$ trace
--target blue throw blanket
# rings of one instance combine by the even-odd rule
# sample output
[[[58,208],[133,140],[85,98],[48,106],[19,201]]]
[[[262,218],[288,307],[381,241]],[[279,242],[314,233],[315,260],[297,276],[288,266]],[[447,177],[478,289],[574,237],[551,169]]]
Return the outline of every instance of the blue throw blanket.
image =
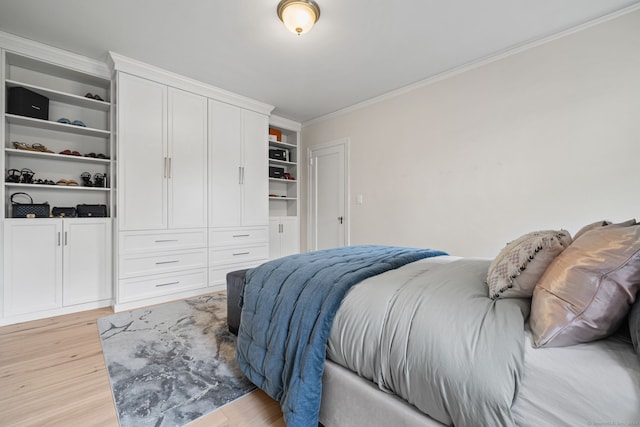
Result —
[[[348,290],[354,285],[367,278],[420,259],[447,254],[441,251],[383,246],[353,246],[306,253],[273,260],[247,272],[240,326],[237,343],[237,358],[240,368],[249,379],[273,398],[280,401],[287,427],[302,427],[317,426],[320,404],[323,368],[326,354],[325,348],[335,314]]]

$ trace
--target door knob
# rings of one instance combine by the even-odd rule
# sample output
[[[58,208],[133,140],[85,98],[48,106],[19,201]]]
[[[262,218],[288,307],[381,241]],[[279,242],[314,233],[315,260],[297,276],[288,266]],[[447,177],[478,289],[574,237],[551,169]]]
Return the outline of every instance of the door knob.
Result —
[[[338,219],[341,225],[342,223],[343,225],[343,216],[339,216],[341,217],[338,217]]]

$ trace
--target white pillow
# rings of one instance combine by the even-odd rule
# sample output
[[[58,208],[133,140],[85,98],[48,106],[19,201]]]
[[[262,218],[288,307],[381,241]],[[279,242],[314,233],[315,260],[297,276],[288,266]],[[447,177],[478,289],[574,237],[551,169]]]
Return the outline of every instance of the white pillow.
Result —
[[[572,240],[568,230],[544,230],[529,233],[522,236],[506,245],[490,265],[487,277],[487,282],[489,289],[489,295],[492,299],[503,298],[512,298],[531,297],[536,284],[552,260],[571,244]]]

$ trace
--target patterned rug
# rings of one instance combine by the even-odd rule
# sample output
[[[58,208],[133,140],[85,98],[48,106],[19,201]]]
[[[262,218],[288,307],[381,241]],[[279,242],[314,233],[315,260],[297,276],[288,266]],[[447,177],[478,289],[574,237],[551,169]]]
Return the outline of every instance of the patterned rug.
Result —
[[[121,427],[168,426],[182,426],[254,390],[255,386],[246,379],[240,371],[235,360],[235,336],[228,332],[226,321],[226,295],[216,294],[116,314],[98,319],[98,325],[102,346]]]

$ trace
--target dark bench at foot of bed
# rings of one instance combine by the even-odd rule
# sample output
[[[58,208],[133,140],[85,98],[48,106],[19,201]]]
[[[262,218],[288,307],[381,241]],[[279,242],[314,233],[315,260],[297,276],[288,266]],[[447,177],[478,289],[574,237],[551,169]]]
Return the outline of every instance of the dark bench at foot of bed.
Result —
[[[245,281],[245,274],[249,270],[245,269],[243,270],[239,270],[228,273],[226,277],[227,291],[227,320],[229,331],[234,334],[237,335],[240,324],[241,309],[240,304],[241,297]]]

